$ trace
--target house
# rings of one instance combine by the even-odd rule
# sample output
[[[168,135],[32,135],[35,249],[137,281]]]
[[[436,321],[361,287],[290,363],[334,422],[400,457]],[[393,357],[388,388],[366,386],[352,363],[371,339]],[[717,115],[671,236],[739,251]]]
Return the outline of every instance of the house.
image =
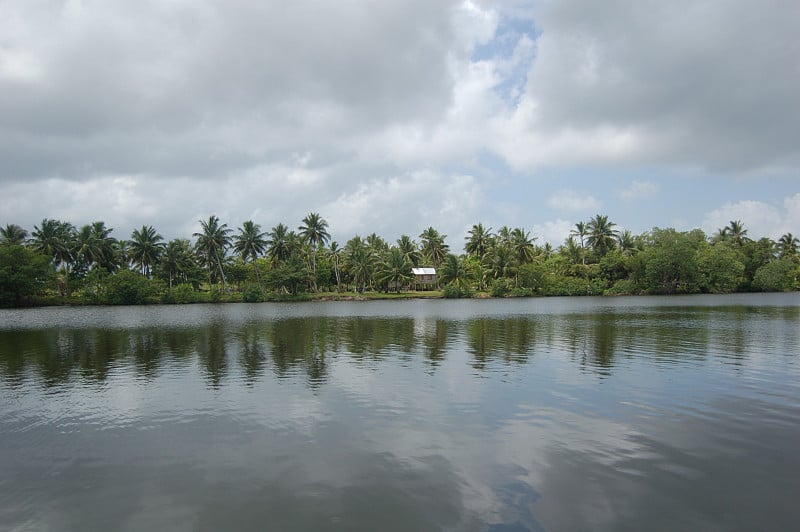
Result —
[[[412,268],[412,272],[415,278],[415,288],[425,290],[436,286],[438,281],[435,268],[425,267],[420,268]]]

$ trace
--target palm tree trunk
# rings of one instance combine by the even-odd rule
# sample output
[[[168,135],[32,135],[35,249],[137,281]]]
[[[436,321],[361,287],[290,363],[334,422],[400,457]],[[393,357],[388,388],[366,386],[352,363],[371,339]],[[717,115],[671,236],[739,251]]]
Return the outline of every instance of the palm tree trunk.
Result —
[[[215,249],[215,252],[214,250],[216,260],[218,265],[220,274],[221,276],[223,287],[223,292],[227,293],[226,282],[225,276],[224,273],[220,259],[218,254]]]

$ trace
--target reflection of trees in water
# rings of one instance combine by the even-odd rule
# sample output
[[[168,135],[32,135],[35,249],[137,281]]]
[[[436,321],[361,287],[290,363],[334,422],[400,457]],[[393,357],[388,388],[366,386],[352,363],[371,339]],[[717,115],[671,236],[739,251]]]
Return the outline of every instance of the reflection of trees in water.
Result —
[[[466,325],[467,330],[468,350],[474,357],[473,367],[483,370],[491,359],[498,359],[508,363],[523,363],[527,362],[529,354],[533,348],[536,340],[536,324],[531,317],[516,316],[507,318],[480,318],[468,321]]]
[[[662,307],[633,312],[606,311],[590,313],[475,318],[462,322],[439,318],[337,317],[290,318],[273,321],[254,321],[233,325],[218,321],[197,327],[120,329],[60,329],[0,331],[0,382],[15,387],[33,376],[49,387],[75,378],[104,382],[115,365],[130,365],[138,375],[150,380],[182,363],[198,360],[212,386],[220,386],[228,375],[238,369],[249,385],[262,379],[268,366],[278,378],[305,374],[309,386],[317,386],[328,380],[331,357],[346,357],[358,363],[424,357],[433,372],[444,361],[455,344],[464,339],[475,369],[484,369],[492,361],[523,365],[537,348],[567,355],[580,366],[602,374],[609,374],[622,357],[650,357],[660,363],[672,363],[687,358],[720,356],[742,365],[754,345],[798,345],[798,307],[737,307]]]

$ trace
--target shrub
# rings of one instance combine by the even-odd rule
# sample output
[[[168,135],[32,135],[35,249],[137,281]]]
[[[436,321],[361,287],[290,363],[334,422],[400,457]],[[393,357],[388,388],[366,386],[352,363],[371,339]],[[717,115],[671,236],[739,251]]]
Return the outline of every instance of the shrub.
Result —
[[[243,302],[253,303],[257,302],[261,302],[264,300],[262,288],[257,284],[247,284],[244,288],[242,295]]]
[[[634,281],[627,279],[622,279],[615,282],[612,287],[605,291],[605,295],[633,295],[639,293],[637,285]]]
[[[534,295],[534,291],[532,289],[523,287],[517,287],[512,289],[511,289],[508,295],[511,297],[530,297]]]
[[[508,293],[509,289],[506,279],[499,278],[492,281],[489,292],[492,297],[504,297]]]
[[[448,284],[443,288],[442,292],[444,298],[471,298],[473,294],[472,295],[472,291],[467,288],[461,288],[454,284]]]
[[[754,276],[752,286],[757,289],[763,291],[783,291],[792,289],[794,282],[795,266],[791,260],[787,259],[783,259],[768,263],[757,270]]]
[[[116,305],[135,305],[145,303],[152,291],[147,279],[138,273],[127,270],[122,270],[108,279],[106,287],[106,297],[109,303]]]
[[[222,293],[220,289],[216,286],[215,286],[213,287],[212,287],[209,293],[209,301],[213,303],[215,303],[220,302],[222,297]]]

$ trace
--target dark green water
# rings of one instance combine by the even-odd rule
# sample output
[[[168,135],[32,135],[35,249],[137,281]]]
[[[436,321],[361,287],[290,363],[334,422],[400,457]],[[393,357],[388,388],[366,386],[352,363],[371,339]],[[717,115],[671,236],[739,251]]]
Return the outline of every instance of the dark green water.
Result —
[[[787,530],[800,528],[800,294],[711,297],[537,299],[50,309],[0,312],[0,530]]]

